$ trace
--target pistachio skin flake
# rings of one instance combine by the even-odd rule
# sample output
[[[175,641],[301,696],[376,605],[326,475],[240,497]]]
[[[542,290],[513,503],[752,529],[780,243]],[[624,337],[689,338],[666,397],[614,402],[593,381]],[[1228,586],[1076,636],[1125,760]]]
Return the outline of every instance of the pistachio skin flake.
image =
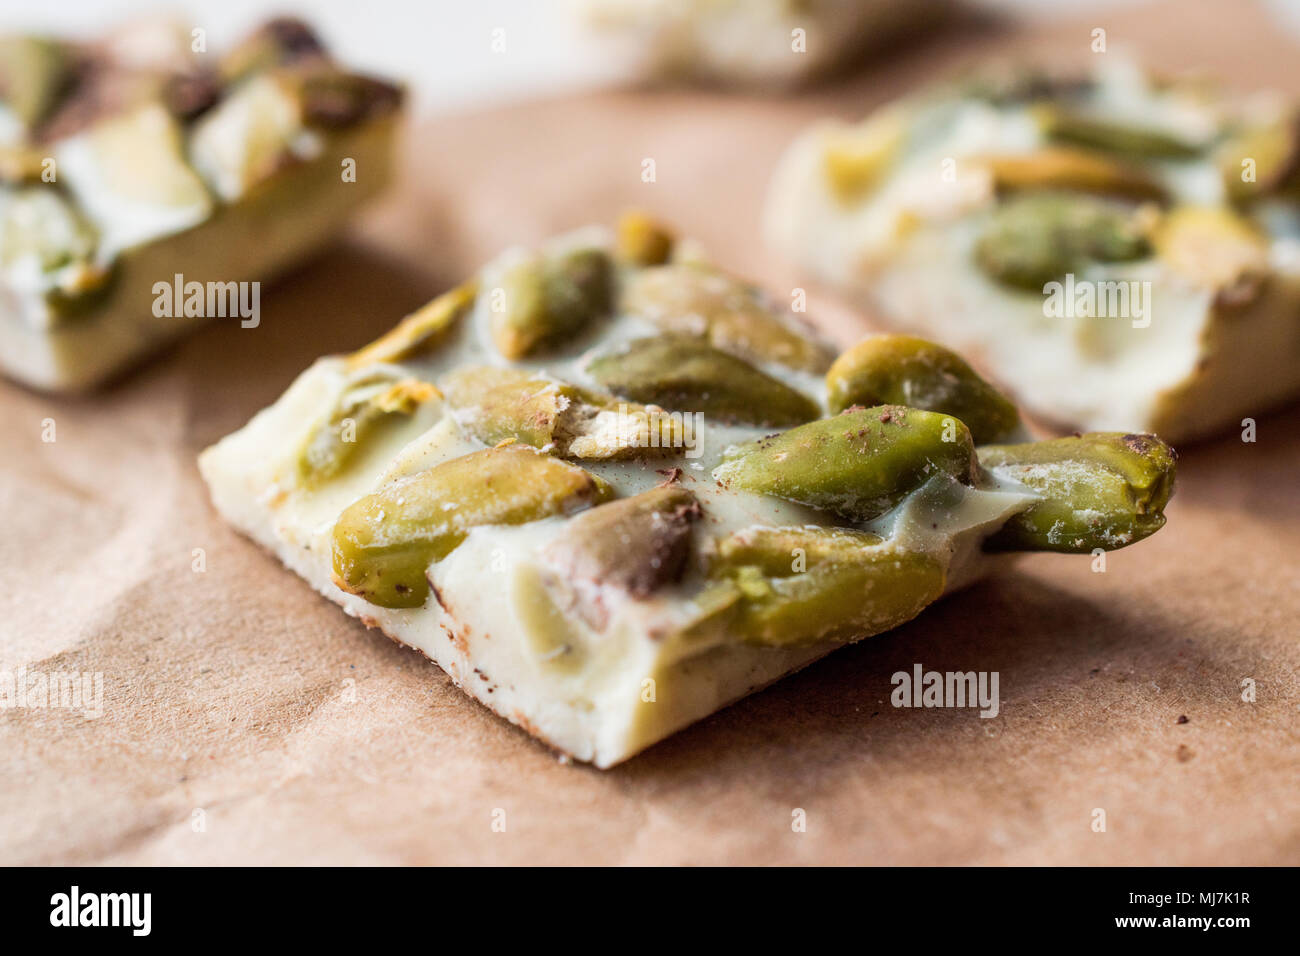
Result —
[[[617,395],[678,411],[703,413],[723,423],[783,428],[816,419],[820,408],[804,394],[737,357],[690,336],[669,334],[635,340],[621,349],[595,358],[587,367],[587,372],[603,387]]]
[[[998,476],[1019,481],[1042,498],[1018,514],[984,544],[987,551],[1048,551],[1074,553],[1119,549],[1149,536],[1166,524],[1163,511],[1174,491],[1177,455],[1173,448],[1153,435],[1115,432],[1089,434],[1014,445],[985,446],[978,449],[981,465]]]
[[[976,444],[994,442],[1011,434],[1019,425],[1019,415],[1014,404],[976,373],[960,356],[948,349],[918,337],[899,334],[889,334],[870,337],[840,355],[826,376],[829,411],[836,413],[854,405],[867,406],[894,404],[952,415],[966,424]]]
[[[978,472],[973,442],[968,427],[953,416],[894,405],[884,405],[864,409],[852,408],[836,416],[801,425],[785,432],[728,449],[724,462],[713,471],[713,478],[725,487],[771,495],[863,522],[880,516],[900,503],[910,492],[936,474],[945,473],[968,485],[975,482]]]
[[[447,556],[461,543],[472,528],[481,525],[517,525],[552,516],[571,514],[611,498],[614,493],[607,483],[583,469],[522,445],[515,444],[473,452],[447,461],[425,471],[393,481],[350,505],[341,515],[332,532],[334,582],[342,589],[384,608],[411,608],[423,606],[430,592],[426,572],[430,564]]]
[[[942,594],[945,584],[945,566],[937,556],[919,551],[903,551],[884,543],[876,534],[848,529],[757,527],[740,530],[715,543],[706,559],[709,584],[705,604],[720,608],[693,627],[723,627],[729,637],[742,643],[770,647],[782,647],[846,641],[879,633],[907,622]]]

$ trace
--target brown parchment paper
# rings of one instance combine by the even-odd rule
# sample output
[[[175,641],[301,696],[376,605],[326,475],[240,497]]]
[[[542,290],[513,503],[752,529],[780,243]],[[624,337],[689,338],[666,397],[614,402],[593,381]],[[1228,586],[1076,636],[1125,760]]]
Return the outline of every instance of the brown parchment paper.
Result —
[[[348,618],[213,515],[193,457],[270,401],[319,353],[354,348],[506,245],[612,216],[631,203],[668,217],[728,265],[785,294],[797,281],[758,240],[759,199],[778,151],[804,123],[830,112],[850,117],[973,59],[1013,52],[1084,61],[1093,27],[1162,68],[1218,71],[1243,88],[1272,84],[1300,94],[1296,51],[1259,10],[1245,3],[1169,3],[1034,29],[968,18],[848,81],[788,100],[694,92],[617,92],[426,121],[410,133],[402,184],[344,246],[263,295],[262,326],[251,331],[220,320],[107,392],[84,400],[51,399],[0,383],[0,577],[0,669],[103,674],[103,716],[34,707],[0,710],[0,860],[7,863],[975,863],[1300,863],[1300,410],[1260,416],[1255,444],[1233,435],[1185,450],[1167,529],[1093,572],[1089,557],[1033,556],[1012,572],[940,603],[910,625],[842,651],[607,772],[567,764],[459,692],[436,666]],[[904,710],[889,706],[890,674],[913,667],[1000,672],[1001,716],[984,721],[972,710]],[[816,295],[812,310],[845,342],[868,327],[865,318]],[[641,182],[642,159],[656,159],[657,182]],[[791,828],[796,809],[806,812],[806,833]],[[1255,681],[1255,701],[1241,699],[1245,678]]]

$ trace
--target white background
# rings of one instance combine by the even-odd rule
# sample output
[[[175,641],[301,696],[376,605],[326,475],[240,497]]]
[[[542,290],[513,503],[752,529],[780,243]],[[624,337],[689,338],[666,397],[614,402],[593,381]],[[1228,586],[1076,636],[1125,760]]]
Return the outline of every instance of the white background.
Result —
[[[207,30],[210,49],[218,50],[273,13],[299,13],[312,22],[345,64],[405,79],[410,83],[415,111],[453,111],[487,103],[528,98],[607,82],[620,73],[618,64],[592,58],[590,45],[582,45],[564,0],[194,0],[173,4],[150,0],[0,0],[0,30],[27,29],[91,36],[130,17],[170,11]],[[982,5],[1033,17],[1076,16],[1087,10],[1103,11],[1135,0],[978,0]],[[1265,0],[1280,24],[1300,35],[1300,0]],[[491,53],[493,29],[505,28],[506,54]]]

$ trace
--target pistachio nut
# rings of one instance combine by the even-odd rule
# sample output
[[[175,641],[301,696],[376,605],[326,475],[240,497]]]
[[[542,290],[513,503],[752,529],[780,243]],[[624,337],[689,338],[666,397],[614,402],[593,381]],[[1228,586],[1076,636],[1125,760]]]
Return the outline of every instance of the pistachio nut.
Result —
[[[595,507],[574,518],[562,534],[543,550],[547,585],[562,606],[578,614],[589,626],[602,631],[608,619],[610,588],[639,601],[680,580],[691,556],[692,523],[700,516],[700,508],[693,494],[678,485],[663,485],[634,496]]]
[[[753,527],[736,532],[718,542],[706,558],[709,585],[705,602],[721,608],[694,627],[723,626],[730,637],[742,642],[764,646],[790,646],[846,641],[879,633],[908,621],[943,593],[946,571],[940,558],[924,552],[899,550],[871,533],[846,529]]]
[[[498,351],[506,358],[513,361],[560,344],[582,332],[591,322],[609,314],[612,308],[614,273],[608,253],[597,248],[581,248],[554,255],[533,255],[511,265],[501,278],[502,307],[490,315],[490,332]]]
[[[859,202],[876,187],[896,160],[906,140],[907,128],[906,115],[900,107],[882,109],[860,125],[838,128],[827,133],[823,157],[825,176],[833,196],[843,205],[850,206]]]
[[[63,42],[47,37],[31,35],[9,35],[0,37],[0,99],[27,130],[35,127],[50,115],[73,80],[75,60],[72,48]]]
[[[555,515],[571,514],[613,497],[610,485],[583,469],[520,444],[480,450],[392,482],[346,508],[332,531],[334,580],[339,587],[383,608],[422,607],[429,593],[426,571],[429,565],[449,555],[475,526],[522,524]]]
[[[1216,151],[1215,158],[1226,192],[1232,201],[1241,203],[1284,192],[1293,193],[1300,184],[1300,111],[1287,110],[1269,122],[1250,125],[1233,131]]]
[[[474,304],[477,292],[477,281],[471,280],[444,293],[404,318],[384,335],[349,356],[347,361],[350,368],[357,368],[379,362],[400,362],[433,350],[445,341],[450,332]]]
[[[1168,197],[1165,188],[1141,168],[1110,156],[1075,148],[1057,146],[1047,147],[1032,152],[976,156],[971,161],[988,169],[998,192],[1002,194],[1043,189],[1074,191],[1135,200],[1163,201]]]
[[[818,406],[805,395],[737,357],[690,336],[669,334],[632,341],[617,351],[597,357],[587,365],[587,371],[604,389],[635,400],[685,412],[701,412],[724,423],[779,427],[803,423],[819,416]]]
[[[398,378],[393,372],[383,371],[359,379],[345,390],[329,415],[315,426],[303,442],[297,457],[298,481],[307,486],[317,485],[340,475],[354,459],[357,451],[366,440],[394,422],[412,415],[425,402],[438,396],[438,391],[431,384],[411,378]]]
[[[870,520],[892,509],[908,494],[935,474],[946,473],[969,485],[978,475],[974,447],[968,427],[951,415],[891,405],[863,409],[854,407],[836,416],[812,422],[766,438],[732,447],[712,475],[724,487],[772,495],[855,520]]]
[[[1121,548],[1151,535],[1166,523],[1163,510],[1174,491],[1176,452],[1152,434],[1094,433],[1022,444],[981,447],[978,452],[981,465],[998,476],[1019,481],[1043,498],[1015,516],[985,544],[988,550],[1037,550],[1077,553]]]
[[[1047,192],[1018,195],[999,205],[975,243],[975,259],[980,268],[994,280],[1019,288],[1038,291],[1047,283],[1083,269],[1091,262],[1124,262],[1146,257],[1151,251],[1141,218],[1127,207],[1081,194]]]
[[[276,17],[265,23],[222,56],[218,69],[223,81],[232,84],[253,74],[304,60],[325,60],[326,52],[321,42],[309,25],[295,17]]]
[[[1171,210],[1160,218],[1152,231],[1152,241],[1157,258],[1192,283],[1222,292],[1226,302],[1240,304],[1251,299],[1260,288],[1269,270],[1269,239],[1255,223],[1226,206],[1182,206]]]
[[[1165,159],[1180,160],[1196,158],[1203,148],[1197,143],[1189,142],[1173,134],[1156,129],[1147,124],[1137,125],[1104,118],[1058,104],[1041,104],[1033,108],[1036,119],[1045,135],[1054,140],[1090,149],[1145,159]]]
[[[696,264],[673,264],[644,269],[627,278],[621,301],[621,308],[658,326],[663,331],[702,337],[715,347],[749,361],[777,363],[795,369],[823,374],[833,358],[821,344],[787,326],[764,302],[758,290],[719,271]]]
[[[851,406],[899,405],[951,415],[965,423],[976,443],[987,443],[1006,437],[1019,426],[1019,415],[1014,405],[973,370],[959,355],[934,343],[905,334],[874,335],[840,355],[826,376],[829,409],[835,414]]]
[[[512,439],[564,457],[596,459],[626,458],[675,453],[684,446],[681,421],[667,415],[660,408],[632,403],[522,369],[479,366],[455,370],[442,383],[448,405],[462,430],[488,445]]]
[[[617,226],[616,257],[620,263],[640,267],[661,265],[669,261],[673,250],[674,240],[673,234],[664,226],[646,214],[639,211],[628,211],[620,217]]]

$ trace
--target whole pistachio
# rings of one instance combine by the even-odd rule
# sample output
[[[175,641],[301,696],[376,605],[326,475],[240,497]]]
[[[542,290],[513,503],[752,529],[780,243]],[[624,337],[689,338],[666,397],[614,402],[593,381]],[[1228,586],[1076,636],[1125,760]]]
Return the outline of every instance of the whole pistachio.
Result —
[[[886,404],[866,409],[852,408],[836,416],[802,425],[771,437],[733,447],[712,475],[724,487],[772,495],[855,520],[869,520],[887,512],[933,475],[943,472],[971,485],[977,474],[974,446],[968,428],[953,416]]]
[[[1167,199],[1167,189],[1141,167],[1114,157],[1082,149],[1060,146],[1053,146],[1026,153],[1015,153],[972,157],[971,161],[988,169],[998,192],[1002,194],[1049,189],[1080,192],[1131,200],[1162,202]]]
[[[703,603],[719,608],[693,627],[723,627],[729,636],[744,643],[775,647],[846,641],[879,633],[908,621],[943,593],[946,573],[941,559],[921,551],[902,551],[885,543],[875,534],[847,529],[753,527],[736,532],[716,543],[707,560],[708,587]]]
[[[628,278],[619,304],[623,310],[651,322],[666,332],[703,337],[712,346],[752,362],[770,362],[820,374],[829,366],[832,355],[808,334],[802,334],[786,324],[767,306],[758,290],[716,270],[697,264],[671,264],[637,271]]]
[[[444,462],[428,470],[395,480],[346,508],[332,531],[334,581],[339,587],[383,608],[422,607],[429,593],[426,571],[430,565],[451,553],[474,527],[482,525],[517,525],[556,515],[571,514],[609,499],[613,491],[604,481],[578,467],[519,444],[486,449]]]
[[[345,390],[330,414],[313,428],[303,443],[297,459],[298,480],[306,486],[316,486],[341,474],[355,458],[358,449],[389,424],[411,416],[425,402],[438,396],[438,392],[431,384],[411,378],[400,378],[386,370],[360,379]]]
[[[1044,133],[1054,140],[1092,149],[1145,159],[1163,159],[1180,160],[1196,158],[1203,151],[1201,146],[1146,124],[1138,125],[1118,121],[1057,104],[1040,104],[1034,108],[1035,115]]]
[[[504,357],[513,361],[564,343],[581,333],[595,320],[608,315],[612,310],[614,275],[612,263],[604,249],[580,248],[553,255],[534,255],[516,262],[507,269],[501,279],[502,308],[490,314],[490,331],[497,349]]]
[[[926,340],[907,335],[893,334],[869,337],[841,355],[826,375],[829,410],[837,413],[851,406],[898,405],[953,415],[966,424],[975,443],[985,443],[1004,438],[1019,426],[1019,415],[1014,405],[981,377],[956,353]]]
[[[978,450],[981,465],[999,476],[1019,481],[1043,497],[1014,517],[985,544],[989,550],[1039,550],[1073,553],[1118,549],[1149,536],[1165,524],[1163,510],[1174,491],[1177,454],[1170,446],[1151,434],[1097,433],[1014,445],[984,446]]]
[[[995,210],[975,245],[976,263],[992,278],[1007,285],[1035,291],[1068,273],[1081,271],[1091,262],[1124,262],[1146,257],[1151,252],[1141,219],[1126,207],[1081,194],[1044,192],[1020,195],[1007,200]]]
[[[817,405],[802,393],[735,356],[707,344],[703,340],[677,333],[635,340],[619,350],[599,356],[589,363],[586,370],[602,387],[627,398],[685,412],[701,412],[724,423],[779,427],[807,422],[820,414]]]

